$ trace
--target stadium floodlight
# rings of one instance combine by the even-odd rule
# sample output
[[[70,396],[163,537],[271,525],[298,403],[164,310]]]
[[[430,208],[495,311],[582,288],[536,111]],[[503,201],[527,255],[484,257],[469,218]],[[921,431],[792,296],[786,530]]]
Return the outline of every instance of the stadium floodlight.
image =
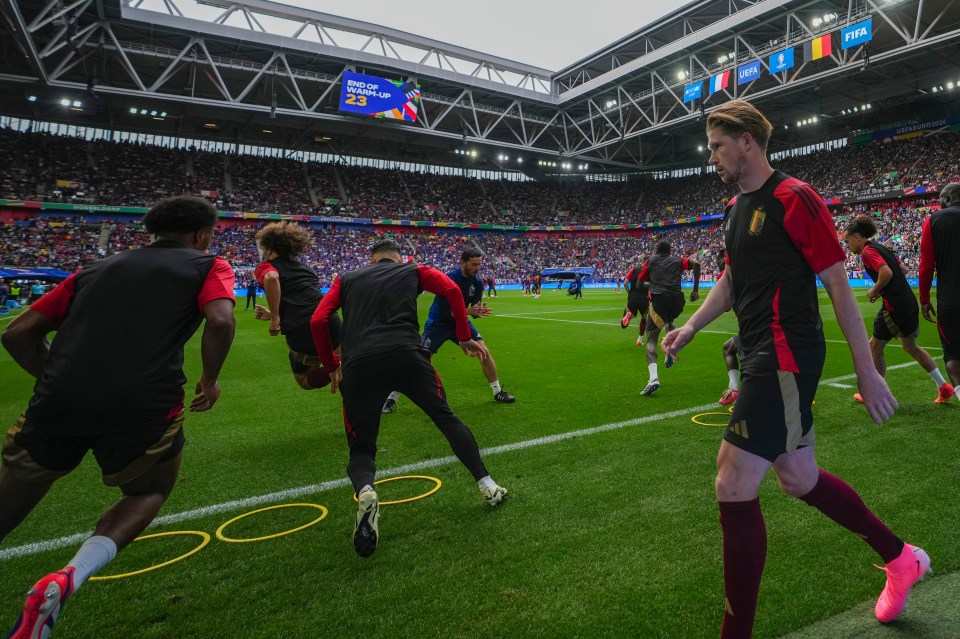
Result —
[[[952,90],[954,87],[955,86],[953,82],[948,82],[947,85],[946,84],[948,90]]]
[[[268,129],[262,129],[262,132],[265,133],[272,133],[272,130]]]
[[[935,86],[933,87],[932,88],[932,92],[935,93],[937,92],[937,87]]]
[[[606,102],[605,107],[609,109],[610,108],[616,106],[618,104],[616,99],[611,99]]]
[[[797,127],[803,126],[802,125],[802,121],[797,121]]]
[[[142,115],[146,115],[147,114],[147,110],[145,109],[141,109],[139,113]]]
[[[818,122],[818,117],[816,116],[814,116],[811,121],[814,123]]]
[[[82,107],[82,102],[78,100],[74,100],[72,103],[72,106],[76,108],[78,108]]]
[[[167,116],[167,112],[164,111],[160,113],[160,117],[166,118],[165,117]]]
[[[728,60],[728,56],[725,54],[722,55],[717,58],[717,64],[722,64],[726,62]]]
[[[135,107],[131,107],[128,111],[132,114],[136,114],[138,113],[138,109]]]
[[[62,106],[70,106],[70,100],[68,99],[61,99],[61,101],[60,102]]]
[[[681,70],[677,72],[676,76],[678,80],[684,80],[688,77],[688,73],[683,70]]]
[[[26,99],[30,102],[37,102],[38,98],[34,95],[31,95]]]
[[[474,150],[470,152],[471,157],[475,157],[477,156],[477,152],[478,151]]]
[[[701,145],[700,144],[697,148],[698,152],[702,152],[704,149],[705,148]]]
[[[523,163],[523,159],[522,157],[518,157],[517,160],[518,163]]]
[[[158,114],[158,112],[156,111],[151,111],[150,114],[151,116],[156,117]]]
[[[812,26],[814,27],[818,27],[823,23],[823,19],[821,17],[817,16],[812,19]]]

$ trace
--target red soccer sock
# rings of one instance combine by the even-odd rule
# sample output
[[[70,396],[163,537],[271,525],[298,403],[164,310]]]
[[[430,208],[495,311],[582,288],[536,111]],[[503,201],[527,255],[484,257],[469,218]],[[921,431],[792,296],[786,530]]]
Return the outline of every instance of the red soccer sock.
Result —
[[[812,490],[800,498],[808,504],[816,508],[840,525],[861,537],[879,554],[885,564],[899,557],[904,544],[865,504],[857,492],[841,479],[820,468],[818,482]]]
[[[723,553],[725,600],[725,612],[720,639],[751,639],[759,589],[767,550],[767,536],[759,499],[745,502],[719,502],[720,520],[723,533]]]

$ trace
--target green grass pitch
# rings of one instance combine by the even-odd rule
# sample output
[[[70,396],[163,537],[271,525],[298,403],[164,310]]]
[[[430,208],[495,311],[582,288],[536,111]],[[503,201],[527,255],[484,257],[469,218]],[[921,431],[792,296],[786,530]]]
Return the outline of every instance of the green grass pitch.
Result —
[[[330,509],[326,519],[302,532],[258,543],[230,544],[215,540],[198,554],[168,567],[131,578],[86,584],[68,604],[57,625],[57,637],[414,637],[584,637],[707,638],[717,636],[723,609],[720,530],[713,491],[714,463],[723,428],[694,425],[690,418],[715,404],[727,382],[720,344],[736,329],[733,315],[724,315],[695,339],[674,369],[659,368],[662,387],[652,398],[638,394],[648,379],[643,351],[635,346],[636,324],[623,331],[618,324],[625,295],[588,288],[579,302],[548,287],[540,300],[509,291],[490,301],[495,315],[476,322],[499,367],[503,387],[518,397],[516,405],[495,405],[478,363],[447,344],[434,360],[453,408],[473,430],[481,448],[508,447],[485,456],[489,470],[513,495],[501,508],[489,509],[464,467],[440,460],[451,455],[444,439],[408,399],[382,420],[378,464],[381,471],[423,463],[420,473],[441,479],[443,489],[427,499],[381,509],[381,544],[372,559],[357,558],[350,542],[356,508],[348,485],[324,486],[344,477],[347,454],[338,395],[298,389],[289,372],[284,343],[239,307],[236,342],[222,375],[223,396],[212,412],[187,416],[185,459],[179,484],[161,514],[175,519],[148,531],[213,531],[232,517],[274,503],[314,502]],[[937,407],[934,383],[916,364],[890,369],[887,378],[902,407],[891,421],[878,429],[854,400],[851,359],[825,294],[820,295],[829,348],[826,369],[815,407],[819,465],[845,478],[900,536],[929,550],[936,575],[918,586],[905,618],[884,628],[871,615],[884,578],[869,547],[806,505],[781,493],[771,475],[760,490],[769,536],[769,553],[760,598],[755,637],[949,637],[960,624],[956,607],[960,548],[957,544],[960,402]],[[79,542],[33,553],[16,548],[87,532],[118,493],[102,486],[90,455],[0,547],[0,632],[13,624],[28,586],[70,559]],[[180,536],[134,543],[103,574],[132,571],[175,557],[195,546],[198,537]],[[298,526],[318,516],[316,509],[286,508],[244,518],[227,531],[233,537],[254,537]],[[0,353],[0,422],[11,425],[29,398],[33,380]],[[429,488],[426,482],[402,481],[383,485],[381,499],[410,497]],[[186,370],[192,386],[199,373],[197,338],[188,346]],[[307,486],[306,493],[231,506],[223,504]],[[894,343],[886,350],[890,366],[913,361]],[[922,321],[921,345],[939,347],[934,326]],[[875,309],[860,292],[861,308],[871,324]],[[422,319],[431,296],[421,297]],[[684,319],[700,304],[687,303]]]

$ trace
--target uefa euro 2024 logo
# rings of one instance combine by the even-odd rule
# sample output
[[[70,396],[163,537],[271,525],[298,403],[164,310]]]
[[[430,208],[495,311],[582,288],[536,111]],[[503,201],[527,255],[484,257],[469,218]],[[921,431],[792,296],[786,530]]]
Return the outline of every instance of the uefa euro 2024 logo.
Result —
[[[778,67],[782,67],[784,65],[785,61],[785,57],[784,53],[780,53],[777,57],[778,65]]]

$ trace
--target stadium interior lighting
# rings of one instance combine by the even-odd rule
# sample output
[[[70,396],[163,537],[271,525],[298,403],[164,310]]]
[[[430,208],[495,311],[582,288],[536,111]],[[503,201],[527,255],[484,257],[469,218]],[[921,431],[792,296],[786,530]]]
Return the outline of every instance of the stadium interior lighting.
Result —
[[[216,129],[217,127],[217,123],[208,122],[203,124],[203,127],[209,129]]]
[[[156,117],[158,114],[158,112],[156,111],[151,111],[150,115],[154,117]]]
[[[157,116],[155,116],[151,118],[157,121],[164,121],[164,118]]]
[[[478,151],[474,150],[470,152],[471,157],[475,157],[477,156],[477,152]]]
[[[166,118],[165,117],[167,116],[167,112],[164,111],[160,113],[160,117]]]
[[[728,56],[726,54],[722,54],[724,55],[719,56],[717,60],[718,64],[722,64],[726,62],[728,60]]]
[[[688,73],[683,70],[681,70],[677,72],[676,76],[678,80],[684,80],[688,77]]]
[[[272,130],[270,129],[262,129],[262,132],[265,133],[272,133]]]
[[[138,113],[138,109],[134,107],[130,107],[129,112],[132,114],[136,114]]]
[[[948,90],[952,90],[954,87],[955,86],[953,82],[948,82],[946,86]]]
[[[859,110],[859,108],[855,106],[853,109],[854,112],[858,112]]]
[[[802,126],[802,122],[801,121],[797,121],[797,127],[798,127]]]
[[[700,144],[697,148],[698,152],[702,152],[704,149],[705,148],[701,145]]]
[[[617,100],[613,99],[606,101],[605,108],[609,108],[613,107],[617,105]]]
[[[518,163],[523,163],[523,159],[522,157],[518,157],[517,160]]]
[[[37,102],[38,98],[34,95],[31,95],[26,99],[30,102]]]
[[[142,115],[146,115],[147,114],[147,110],[146,109],[142,109],[138,112]]]
[[[72,100],[72,106],[77,108],[82,107],[82,102],[78,100],[74,100],[73,102]]]
[[[817,16],[812,19],[811,23],[813,27],[818,27],[823,23],[823,19],[821,17]]]
[[[68,99],[61,99],[61,101],[60,102],[62,106],[70,106],[70,100]]]

